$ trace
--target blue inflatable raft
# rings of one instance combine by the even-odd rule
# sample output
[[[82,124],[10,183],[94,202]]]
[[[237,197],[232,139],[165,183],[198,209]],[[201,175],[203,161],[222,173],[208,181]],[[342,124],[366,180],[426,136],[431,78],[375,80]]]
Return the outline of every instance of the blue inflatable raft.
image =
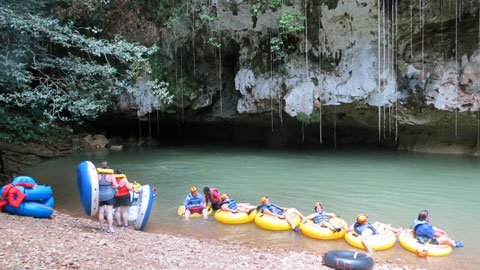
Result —
[[[82,207],[86,215],[91,216],[95,215],[98,210],[99,188],[99,184],[96,167],[89,161],[83,161],[78,165],[76,175],[77,173],[77,184]]]

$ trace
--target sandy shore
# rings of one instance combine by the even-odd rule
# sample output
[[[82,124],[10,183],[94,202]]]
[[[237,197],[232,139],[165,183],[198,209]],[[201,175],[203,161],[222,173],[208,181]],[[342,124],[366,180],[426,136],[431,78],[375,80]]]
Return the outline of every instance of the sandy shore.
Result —
[[[3,242],[0,251],[0,269],[7,269],[169,269],[198,269],[209,267],[235,269],[332,269],[322,265],[321,254],[273,249],[262,249],[239,243],[229,243],[206,239],[196,239],[165,234],[148,233],[134,230],[132,227],[118,230],[113,234],[99,231],[97,222],[86,218],[77,218],[56,211],[51,219],[37,219],[12,215],[5,213],[0,213],[0,233]],[[388,270],[397,269],[413,269],[409,267],[389,264],[376,264],[374,269]]]

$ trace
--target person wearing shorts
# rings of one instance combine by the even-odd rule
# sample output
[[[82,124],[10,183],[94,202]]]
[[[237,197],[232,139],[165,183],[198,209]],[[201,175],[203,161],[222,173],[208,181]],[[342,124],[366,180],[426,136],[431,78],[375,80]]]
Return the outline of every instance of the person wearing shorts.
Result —
[[[114,206],[115,210],[115,218],[117,222],[117,227],[124,227],[126,228],[130,226],[128,223],[128,211],[130,204],[130,191],[136,192],[129,182],[122,169],[117,169],[115,176],[117,184],[118,184],[117,193],[115,196],[115,202]],[[123,216],[123,225],[121,220]]]
[[[187,196],[184,201],[184,209],[181,213],[185,215],[185,220],[189,220],[190,215],[194,213],[202,214],[205,220],[206,219],[208,218],[208,214],[207,214],[205,198],[199,192],[198,194],[198,190],[195,186],[190,189],[190,193]]]
[[[100,168],[97,168],[97,174],[99,182],[99,215],[98,215],[100,226],[100,231],[104,231],[103,222],[104,224],[104,211],[105,205],[107,210],[107,219],[108,227],[107,232],[112,233],[116,231],[113,228],[113,218],[112,211],[115,200],[115,192],[114,187],[117,187],[117,183],[113,174],[113,170],[109,169],[108,162],[105,161],[101,163]]]

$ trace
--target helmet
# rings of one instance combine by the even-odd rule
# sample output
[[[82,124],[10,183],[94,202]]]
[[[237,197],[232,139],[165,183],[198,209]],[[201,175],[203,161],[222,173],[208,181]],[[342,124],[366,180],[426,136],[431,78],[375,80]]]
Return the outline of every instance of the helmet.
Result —
[[[191,187],[190,191],[191,191],[192,194],[194,194],[198,193],[198,189],[195,187]]]
[[[222,194],[220,197],[222,201],[226,200],[227,194]]]
[[[260,200],[260,201],[262,205],[265,201],[266,200],[268,199],[268,196],[264,196],[266,197],[262,197]]]
[[[363,222],[368,220],[368,215],[364,214],[361,214],[357,215],[357,221],[359,222]]]
[[[316,204],[315,202],[314,209],[315,211],[317,207],[322,207],[323,209],[323,204],[319,202],[317,202]]]

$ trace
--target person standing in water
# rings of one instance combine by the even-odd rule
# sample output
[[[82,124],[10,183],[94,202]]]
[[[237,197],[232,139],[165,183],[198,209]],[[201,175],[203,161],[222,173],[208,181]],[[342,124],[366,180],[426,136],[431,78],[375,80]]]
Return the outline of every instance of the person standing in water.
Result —
[[[104,207],[107,206],[107,219],[108,227],[107,232],[111,233],[115,232],[113,225],[113,219],[112,210],[115,200],[115,192],[114,188],[118,186],[113,173],[113,170],[109,168],[108,162],[104,161],[100,164],[100,168],[97,168],[97,174],[99,182],[99,215],[98,215],[100,226],[100,231],[104,231],[103,222],[104,224]]]
[[[208,204],[209,200],[211,202],[211,206],[214,212],[215,211],[219,209],[220,209],[221,205],[220,206],[221,200],[220,195],[217,189],[215,188],[210,188],[206,186],[206,187],[203,188],[204,196],[205,194],[206,205],[208,208]]]
[[[116,210],[115,211],[115,218],[117,222],[117,227],[124,227],[126,228],[130,226],[128,223],[128,211],[130,204],[130,191],[136,192],[130,184],[123,170],[119,168],[116,171],[115,177],[118,185],[117,192],[115,196],[115,202],[114,206]],[[123,225],[121,220],[123,217]]]

